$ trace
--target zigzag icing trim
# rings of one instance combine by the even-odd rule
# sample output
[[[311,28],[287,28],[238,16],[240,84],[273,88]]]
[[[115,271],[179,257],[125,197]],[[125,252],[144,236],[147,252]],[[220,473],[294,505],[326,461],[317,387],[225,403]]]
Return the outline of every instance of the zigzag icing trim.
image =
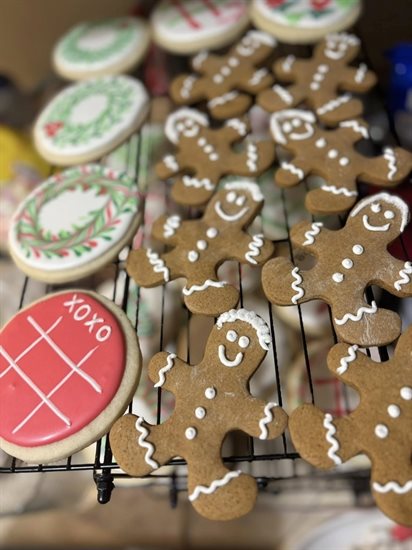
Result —
[[[242,308],[237,310],[233,309],[226,312],[220,315],[216,322],[216,327],[220,330],[224,323],[230,323],[238,320],[243,321],[251,325],[255,330],[257,334],[260,346],[265,350],[268,350],[271,342],[271,337],[269,328],[265,321],[258,315],[252,311]]]
[[[285,88],[284,87],[277,84],[275,84],[272,88],[273,91],[280,97],[282,101],[288,105],[291,105],[293,102],[293,97],[291,93]]]
[[[295,166],[294,164],[287,162],[283,161],[281,164],[282,169],[286,170],[299,177],[299,179],[303,179],[304,177],[304,171],[301,169]]]
[[[331,414],[326,413],[324,418],[323,425],[327,431],[326,435],[326,439],[331,445],[327,453],[329,458],[337,465],[343,464],[341,458],[336,454],[340,447],[338,442],[336,438],[334,437],[336,433],[336,428],[332,421],[333,419]]]
[[[181,217],[178,215],[173,215],[169,217],[168,217],[163,225],[164,233],[163,233],[165,238],[169,238],[173,236],[176,232],[176,230],[180,227],[181,223]]]
[[[342,105],[350,101],[352,98],[351,94],[345,94],[336,99],[333,99],[317,109],[316,111],[318,115],[323,115],[327,113],[336,109]]]
[[[356,83],[362,83],[365,78],[366,74],[368,69],[366,64],[361,62],[356,72],[355,77],[354,79]]]
[[[352,362],[356,359],[356,352],[358,349],[358,345],[353,345],[348,348],[348,354],[347,356],[340,359],[340,365],[337,369],[337,373],[341,375],[345,373],[346,372],[348,368],[348,364]]]
[[[306,239],[303,243],[303,246],[312,245],[315,241],[315,236],[317,236],[320,232],[322,226],[323,228],[323,223],[321,222],[313,222],[310,230],[306,231],[304,235]]]
[[[293,276],[295,280],[291,285],[292,289],[296,291],[296,293],[291,299],[291,301],[295,304],[297,304],[297,301],[304,296],[304,290],[298,286],[298,285],[302,283],[303,280],[299,273],[299,269],[300,268],[296,267],[292,270],[292,276]]]
[[[247,155],[247,159],[246,164],[249,170],[249,171],[253,172],[257,171],[257,165],[258,155],[257,148],[256,144],[252,143],[248,143],[247,145],[247,149],[246,153]]]
[[[138,444],[142,447],[147,449],[145,456],[145,462],[154,469],[159,468],[159,465],[152,457],[155,451],[154,445],[146,440],[146,439],[149,434],[149,430],[145,428],[142,424],[144,419],[139,417],[136,422],[135,425],[136,430],[141,434],[138,439]]]
[[[170,154],[171,155],[166,155],[163,159],[163,161],[166,167],[174,172],[176,172],[179,170],[179,166],[175,156]]]
[[[403,285],[409,283],[411,279],[410,279],[409,275],[412,274],[412,262],[411,262],[406,261],[404,265],[404,268],[399,271],[400,279],[396,281],[395,280],[394,286],[396,290],[400,291],[401,289],[401,285]]]
[[[369,138],[369,134],[368,129],[364,126],[363,126],[356,120],[348,120],[340,123],[339,126],[342,127],[352,128],[354,132],[361,134],[363,138],[367,139]]]
[[[182,85],[180,92],[181,97],[185,98],[183,99],[188,99],[190,96],[191,91],[196,80],[195,76],[190,75],[183,80]]]
[[[218,480],[214,480],[209,486],[200,485],[196,486],[193,492],[189,495],[188,499],[192,502],[196,500],[201,494],[209,495],[214,493],[217,489],[224,486],[229,483],[233,479],[239,477],[242,472],[239,470],[237,471],[233,471],[229,472],[222,478]]]
[[[274,415],[271,410],[278,406],[277,403],[273,402],[268,402],[270,403],[267,403],[264,409],[264,416],[259,422],[259,427],[261,431],[260,436],[259,434],[259,439],[263,440],[267,439],[268,435],[268,433],[267,424],[271,422],[274,417]]]
[[[383,485],[377,482],[373,482],[372,486],[375,491],[384,494],[392,491],[398,494],[405,494],[411,490],[412,490],[412,480],[408,480],[405,484],[401,485],[395,481],[390,481],[384,484]]]
[[[162,387],[165,381],[165,373],[172,369],[174,365],[174,361],[176,358],[176,354],[172,353],[170,353],[167,358],[167,364],[162,368],[161,368],[158,373],[159,377],[158,383],[154,384],[154,387]]]
[[[204,188],[209,191],[212,191],[215,187],[216,186],[212,183],[210,179],[206,178],[199,179],[188,175],[184,175],[182,179],[183,183],[186,187]]]
[[[235,91],[232,91],[227,93],[220,96],[218,96],[208,101],[208,106],[209,108],[213,108],[224,104],[234,100],[235,99],[239,96],[239,92]]]
[[[156,252],[155,253],[151,248],[147,249],[146,255],[150,263],[153,267],[153,270],[157,273],[163,273],[164,278],[165,282],[168,282],[170,277],[169,273],[169,269],[165,265],[165,263]]]
[[[363,306],[359,309],[355,315],[350,313],[345,314],[341,319],[335,318],[334,320],[337,325],[342,325],[346,324],[348,320],[352,321],[357,322],[361,320],[364,314],[369,313],[374,314],[377,310],[377,306],[375,301],[372,301],[371,306]]]
[[[253,86],[258,85],[261,81],[261,80],[267,76],[268,72],[269,71],[265,68],[261,68],[261,69],[256,70],[252,76],[249,80],[249,84]]]
[[[195,284],[188,288],[185,286],[182,291],[185,296],[189,296],[195,292],[199,292],[205,290],[210,287],[221,288],[228,284],[226,282],[214,281],[208,279],[201,285],[197,285]]]
[[[356,197],[359,193],[356,191],[350,191],[348,188],[344,187],[340,187],[338,188],[334,185],[322,185],[321,188],[323,191],[332,193],[336,195],[338,195],[342,194],[348,197],[352,197],[352,196]]]
[[[397,172],[396,156],[393,149],[387,146],[384,150],[384,155],[383,155],[385,159],[388,163],[388,176],[389,180],[392,180],[394,176]]]
[[[257,234],[252,237],[252,241],[250,242],[248,246],[249,250],[245,255],[245,259],[249,262],[256,265],[257,261],[253,258],[260,255],[260,249],[263,247],[264,243],[264,235],[262,234]]]

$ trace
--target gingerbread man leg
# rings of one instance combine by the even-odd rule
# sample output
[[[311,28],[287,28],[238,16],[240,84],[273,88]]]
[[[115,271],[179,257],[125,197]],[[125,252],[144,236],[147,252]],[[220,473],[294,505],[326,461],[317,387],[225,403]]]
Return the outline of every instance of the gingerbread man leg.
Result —
[[[302,457],[311,464],[322,469],[327,469],[338,466],[360,452],[360,448],[356,439],[356,427],[349,417],[333,418],[331,414],[325,413],[313,405],[304,404],[293,412],[289,420],[289,428],[293,444]]]
[[[211,273],[209,277],[205,276],[201,282],[198,277],[194,278],[188,278],[187,283],[183,290],[184,297],[184,301],[188,309],[194,313],[215,316],[225,311],[232,309],[237,305],[239,298],[239,291],[233,286],[223,281],[218,280],[215,273]]]
[[[265,264],[262,270],[262,284],[264,292],[268,299],[273,303],[279,305],[288,305],[299,304],[314,299],[313,293],[317,288],[317,283],[311,272],[303,272],[297,267],[292,264],[289,259],[281,257],[271,260]]]
[[[145,422],[143,418],[130,414],[128,414],[117,420],[110,431],[110,442],[111,448],[116,459],[121,468],[125,470],[129,475],[140,477],[148,474],[154,470],[167,463],[172,457],[162,445],[162,433],[164,429],[164,425],[160,425],[152,426]]]

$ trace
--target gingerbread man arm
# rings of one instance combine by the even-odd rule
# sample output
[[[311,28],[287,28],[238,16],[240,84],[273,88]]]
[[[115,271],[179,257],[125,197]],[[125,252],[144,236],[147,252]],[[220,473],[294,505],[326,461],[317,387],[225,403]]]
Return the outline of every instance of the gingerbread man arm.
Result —
[[[276,42],[274,38],[266,32],[254,30],[250,30],[247,34],[242,37],[240,41],[231,48],[230,55],[238,56],[245,59],[250,63],[254,65],[258,65],[267,59],[269,55],[273,52]]]
[[[180,165],[179,159],[179,155],[167,154],[160,162],[156,164],[156,173],[160,179],[164,180],[176,175],[181,172],[184,167]]]
[[[273,243],[269,240],[264,238],[264,234],[257,234],[252,236],[246,233],[241,234],[236,236],[236,238],[233,242],[228,250],[228,255],[233,259],[242,263],[248,263],[252,265],[262,265],[273,255],[274,249]]]
[[[250,93],[255,94],[265,89],[272,84],[273,78],[267,69],[263,67],[263,68],[254,69],[246,70],[242,73],[242,77],[238,83],[238,87],[243,90]]]
[[[272,70],[276,77],[280,80],[284,82],[292,82],[297,80],[300,71],[304,66],[301,61],[296,59],[294,55],[289,55],[279,59],[273,64]]]
[[[221,139],[226,140],[230,144],[240,140],[246,136],[250,131],[250,125],[248,119],[235,118],[231,118],[226,121],[224,125],[218,132],[224,137]]]
[[[396,185],[406,178],[412,170],[412,154],[404,149],[397,147],[396,148],[386,147],[383,152],[383,155],[375,158],[370,158],[366,159],[363,165],[366,169],[359,175],[360,179],[366,183],[376,184],[388,187]]]
[[[402,297],[412,297],[412,261],[403,261],[396,259],[387,252],[386,252],[382,259],[382,268],[379,273],[379,278],[376,282],[386,290],[392,294]]]
[[[354,119],[346,120],[339,123],[339,127],[335,131],[339,141],[340,141],[341,136],[345,143],[346,141],[353,144],[363,139],[369,139],[370,137],[367,123],[361,118],[356,118]]]
[[[177,236],[181,231],[184,225],[179,215],[163,215],[158,218],[154,221],[152,228],[152,234],[154,238],[166,244],[171,245],[176,245],[178,240]]]
[[[264,440],[273,439],[278,437],[286,430],[288,416],[283,409],[273,402],[265,402],[259,399],[251,398],[248,402],[245,407],[246,414],[242,418],[240,429],[249,435]]]
[[[159,352],[151,359],[148,367],[149,377],[154,383],[154,387],[161,387],[174,393],[175,393],[176,384],[180,384],[184,386],[188,379],[190,367],[180,359],[173,353],[163,352]]]
[[[193,70],[198,72],[202,74],[212,74],[218,72],[220,67],[222,63],[222,58],[209,52],[209,51],[204,50],[201,51],[191,59],[191,66]]]
[[[359,346],[341,343],[334,346],[329,352],[327,360],[329,370],[339,379],[355,388],[359,393],[365,384],[365,380],[371,376],[376,377],[376,372],[373,374],[373,369],[377,370],[380,365],[371,360],[363,353],[359,350]]]
[[[371,89],[375,85],[377,80],[375,74],[367,68],[366,64],[362,63],[356,68],[354,67],[345,67],[341,68],[339,73],[340,77],[340,88],[352,92],[364,93]]]
[[[297,85],[285,87],[279,84],[276,84],[271,87],[259,93],[257,97],[257,103],[264,109],[269,112],[275,112],[298,105],[305,99],[306,95],[303,91],[303,88]]]
[[[290,232],[291,239],[294,245],[316,255],[319,246],[325,245],[328,238],[333,232],[323,226],[323,222],[312,222],[302,221],[293,226]]]
[[[311,162],[306,158],[297,156],[288,161],[282,161],[280,165],[281,167],[276,171],[274,176],[276,184],[281,187],[290,187],[296,185],[300,182],[312,171],[312,167]]]
[[[190,105],[198,102],[202,100],[206,97],[205,85],[208,79],[202,77],[200,78],[192,74],[183,74],[174,79],[170,88],[170,94],[174,102],[180,105]]]
[[[226,163],[226,168],[227,172],[237,174],[241,176],[252,177],[260,175],[272,165],[275,155],[275,148],[272,142],[268,141],[264,141],[256,143],[252,141],[248,141],[245,145],[245,151],[227,158]]]
[[[289,428],[293,444],[302,457],[311,464],[322,469],[329,469],[340,465],[362,451],[357,425],[350,416],[339,418],[333,418],[331,414],[325,413],[315,406],[310,404],[304,404],[296,409],[289,418]]]

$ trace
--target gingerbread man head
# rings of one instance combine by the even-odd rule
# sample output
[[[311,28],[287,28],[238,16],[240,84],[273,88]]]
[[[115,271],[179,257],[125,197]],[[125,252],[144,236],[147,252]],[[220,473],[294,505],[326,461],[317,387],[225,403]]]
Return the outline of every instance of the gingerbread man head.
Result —
[[[208,204],[204,217],[204,221],[208,224],[214,227],[227,227],[228,223],[234,228],[240,229],[249,225],[262,207],[264,198],[259,188],[256,183],[245,180],[238,180],[224,184],[224,188],[219,191]]]
[[[194,109],[186,108],[182,108],[168,116],[165,126],[165,133],[168,139],[174,144],[178,144],[182,136],[190,138],[194,138],[199,134],[201,127],[209,127],[208,117],[199,111]]]
[[[360,40],[354,35],[346,33],[331,33],[326,36],[324,41],[320,42],[315,49],[316,54],[321,60],[323,56],[325,62],[338,61],[344,64],[350,63],[358,54],[360,46]]]
[[[314,136],[316,119],[312,111],[306,111],[299,109],[291,109],[289,110],[283,110],[273,114],[270,121],[270,128],[273,136],[276,142],[282,145],[286,145],[290,142],[298,142],[306,140]]]

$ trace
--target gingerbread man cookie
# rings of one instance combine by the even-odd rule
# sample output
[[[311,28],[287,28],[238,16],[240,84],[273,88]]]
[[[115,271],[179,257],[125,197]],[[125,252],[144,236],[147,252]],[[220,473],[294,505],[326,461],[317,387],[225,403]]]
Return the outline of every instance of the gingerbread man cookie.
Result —
[[[250,177],[259,176],[270,167],[274,159],[274,145],[268,141],[259,143],[248,141],[242,151],[234,151],[233,147],[234,143],[244,139],[250,129],[247,123],[239,119],[229,119],[224,126],[218,129],[209,128],[209,121],[205,114],[193,109],[183,108],[169,115],[165,125],[165,133],[169,140],[178,147],[175,155],[170,154],[165,156],[162,162],[157,165],[156,170],[160,178],[164,179],[177,175],[184,174],[176,179],[172,189],[172,197],[178,203],[188,205],[200,205],[205,203],[209,200],[222,176],[228,174]]]
[[[344,212],[351,208],[356,201],[358,195],[356,183],[358,179],[367,183],[388,187],[396,186],[412,171],[412,154],[401,148],[386,147],[382,156],[370,158],[360,154],[355,149],[354,144],[362,139],[368,139],[369,135],[366,122],[360,119],[349,120],[341,122],[338,128],[331,130],[323,130],[316,122],[316,118],[313,112],[293,109],[276,112],[271,116],[271,132],[275,141],[294,155],[290,161],[281,162],[281,168],[275,173],[275,181],[281,188],[295,185],[311,174],[319,175],[326,181],[319,189],[311,190],[306,197],[305,206],[310,212],[322,214],[334,214]]]
[[[154,287],[181,277],[187,278],[187,285],[183,288],[184,300],[187,308],[194,313],[215,316],[236,305],[240,294],[236,288],[224,281],[220,281],[217,276],[217,268],[228,259],[251,265],[261,265],[272,255],[274,248],[272,243],[264,238],[263,234],[250,235],[244,231],[252,222],[263,206],[263,197],[256,183],[245,181],[234,181],[226,184],[209,202],[202,219],[183,221],[178,215],[162,216],[153,224],[152,235],[163,243],[172,247],[171,251],[159,254],[151,249],[140,249],[130,252],[127,263],[127,271],[137,284],[144,287]]]
[[[280,81],[293,82],[290,86],[284,87],[277,83],[270,89],[265,90],[258,94],[257,102],[267,111],[273,112],[299,105],[304,102],[315,111],[320,121],[326,124],[334,125],[341,121],[357,117],[363,113],[363,107],[361,101],[354,99],[350,93],[340,93],[340,91],[360,93],[364,93],[371,89],[376,82],[376,77],[363,62],[356,68],[347,65],[357,56],[360,49],[360,41],[356,36],[345,33],[327,35],[325,39],[315,46],[313,58],[305,59],[297,59],[292,55],[277,60],[272,69]]]
[[[129,475],[145,476],[178,455],[187,461],[189,499],[200,514],[212,520],[230,520],[248,513],[253,507],[258,492],[254,478],[237,470],[229,471],[222,462],[221,453],[222,444],[228,432],[235,430],[241,430],[262,440],[273,439],[280,436],[286,428],[287,415],[276,403],[263,401],[252,396],[249,391],[248,382],[264,358],[271,342],[269,328],[263,320],[253,312],[242,309],[225,312],[219,317],[209,337],[203,359],[198,365],[190,366],[171,353],[161,352],[154,356],[149,365],[149,374],[156,386],[172,392],[176,398],[175,411],[164,424],[152,426],[136,415],[126,415],[117,421],[110,432],[111,447],[118,463]]]
[[[263,267],[262,281],[265,294],[272,303],[279,305],[299,304],[319,298],[331,305],[334,324],[337,335],[344,341],[363,346],[378,346],[390,343],[399,336],[401,328],[400,318],[395,312],[379,308],[374,300],[370,305],[364,299],[365,289],[372,284],[380,286],[392,294],[401,297],[412,296],[412,262],[396,260],[387,250],[387,246],[403,232],[409,220],[408,206],[398,197],[383,193],[365,198],[353,208],[344,227],[336,232],[325,228],[321,222],[300,222],[291,229],[291,240],[297,246],[316,256],[318,261],[312,269],[303,271],[293,265],[287,258],[274,258]]]
[[[328,367],[338,378],[358,391],[360,395],[360,404],[350,415],[339,418],[334,418],[313,405],[305,404],[294,411],[289,422],[290,433],[295,447],[305,460],[318,467],[327,469],[338,466],[357,454],[366,453],[372,461],[371,488],[376,501],[383,512],[395,521],[412,527],[412,464],[411,460],[412,436],[412,325],[400,338],[396,347],[394,356],[391,360],[381,363],[373,361],[359,351],[356,345],[339,344],[333,347],[328,356]]]
[[[175,103],[182,105],[190,105],[206,100],[208,108],[213,117],[217,119],[225,119],[244,114],[252,104],[252,96],[265,89],[272,83],[273,79],[266,68],[257,68],[257,66],[266,60],[272,52],[276,44],[275,38],[261,31],[251,30],[224,56],[220,56],[203,51],[196,55],[191,62],[193,70],[201,75],[185,74],[179,76],[172,82],[170,94]]]

